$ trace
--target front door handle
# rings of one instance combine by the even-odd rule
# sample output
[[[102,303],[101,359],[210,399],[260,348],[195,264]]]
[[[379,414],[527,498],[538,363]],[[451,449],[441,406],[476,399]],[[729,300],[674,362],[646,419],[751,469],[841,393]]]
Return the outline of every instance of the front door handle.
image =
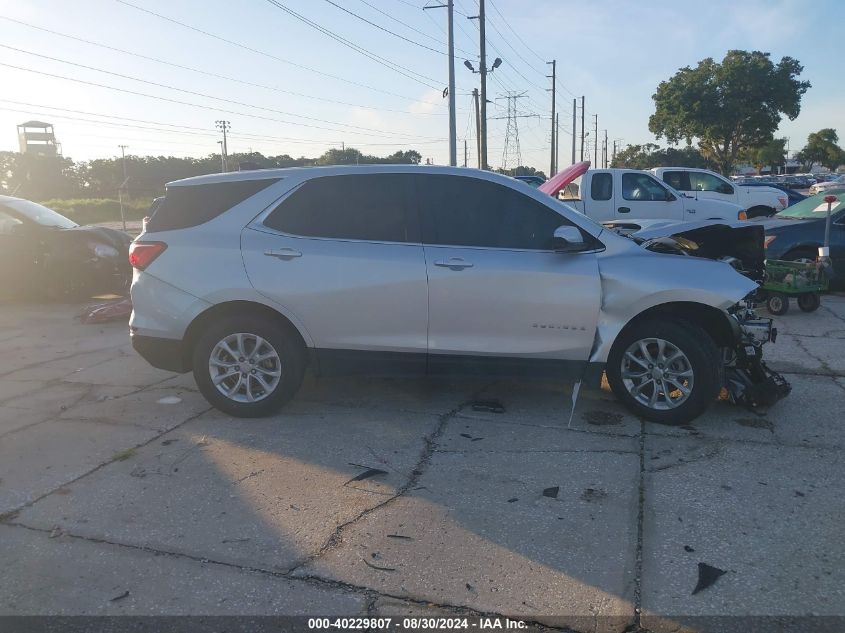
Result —
[[[302,253],[291,248],[285,248],[281,249],[273,249],[265,250],[264,253],[265,256],[273,257],[284,260],[289,260],[295,258],[301,257]]]
[[[618,210],[619,213],[628,213],[632,210],[628,207],[619,207]]]
[[[444,260],[434,261],[435,265],[441,267],[446,267],[452,270],[460,270],[473,267],[473,264],[464,260],[461,258],[450,258],[444,262]]]

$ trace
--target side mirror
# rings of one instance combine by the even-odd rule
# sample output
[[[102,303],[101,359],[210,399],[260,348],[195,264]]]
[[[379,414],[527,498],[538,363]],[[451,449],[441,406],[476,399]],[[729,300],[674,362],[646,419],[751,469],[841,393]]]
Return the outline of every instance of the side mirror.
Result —
[[[577,227],[571,226],[561,226],[554,230],[553,239],[553,247],[556,252],[571,252],[583,250],[586,244],[584,240],[583,235]]]

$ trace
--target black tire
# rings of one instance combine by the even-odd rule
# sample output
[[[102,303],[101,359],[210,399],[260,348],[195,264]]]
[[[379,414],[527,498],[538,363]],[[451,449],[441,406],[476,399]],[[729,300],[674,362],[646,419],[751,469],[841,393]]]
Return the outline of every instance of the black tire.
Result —
[[[769,294],[766,302],[766,306],[769,313],[777,316],[781,316],[787,313],[789,308],[789,298],[787,295],[780,293],[774,292]]]
[[[804,312],[813,312],[820,307],[820,296],[816,293],[812,292],[798,295],[797,300],[798,307]]]
[[[722,384],[723,369],[719,349],[708,333],[697,325],[681,320],[650,320],[638,323],[622,332],[616,341],[609,355],[606,370],[608,381],[615,396],[636,415],[654,422],[670,425],[686,424],[700,415],[718,397]],[[662,339],[672,344],[685,355],[693,374],[691,391],[684,401],[673,408],[660,409],[651,407],[637,399],[631,394],[622,377],[623,360],[629,347],[644,339]]]
[[[306,367],[307,355],[301,340],[291,329],[263,315],[244,315],[240,316],[227,316],[210,324],[200,335],[193,350],[192,364],[195,381],[204,397],[216,408],[235,417],[263,417],[272,415],[292,399],[300,387]],[[239,333],[261,337],[270,345],[278,357],[279,380],[268,395],[261,394],[258,400],[251,402],[240,402],[224,395],[214,384],[209,365],[212,352],[218,344],[227,337]],[[237,370],[233,376],[237,379]],[[247,383],[251,380],[247,375]]]
[[[774,215],[775,209],[770,207],[764,206],[756,206],[751,208],[746,211],[747,218],[750,219],[761,217],[768,217]]]

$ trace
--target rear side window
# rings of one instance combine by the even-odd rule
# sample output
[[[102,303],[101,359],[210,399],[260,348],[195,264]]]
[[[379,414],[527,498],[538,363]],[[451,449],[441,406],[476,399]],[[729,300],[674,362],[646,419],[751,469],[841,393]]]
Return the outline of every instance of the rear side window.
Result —
[[[499,184],[475,178],[445,175],[419,175],[417,194],[423,219],[424,242],[428,244],[514,249],[549,250],[553,248],[553,236],[555,228],[570,224],[563,216],[525,194]]]
[[[166,195],[155,208],[150,220],[147,224],[147,231],[154,232],[186,228],[196,226],[212,220],[257,193],[276,183],[280,179],[260,179],[243,181],[223,182],[184,186],[174,186],[167,189]]]
[[[288,234],[307,237],[389,242],[419,242],[418,220],[411,206],[413,198],[413,176],[409,174],[356,174],[322,177],[308,180],[269,214],[263,223],[268,227]]]
[[[613,186],[612,175],[609,173],[597,173],[592,176],[591,189],[591,196],[593,200],[600,201],[610,200],[612,197],[612,184]]]

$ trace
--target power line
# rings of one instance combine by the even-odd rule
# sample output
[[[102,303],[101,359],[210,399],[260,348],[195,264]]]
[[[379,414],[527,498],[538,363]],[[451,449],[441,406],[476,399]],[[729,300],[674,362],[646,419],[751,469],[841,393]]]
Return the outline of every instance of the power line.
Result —
[[[348,124],[289,112],[216,96],[168,85],[123,74],[38,53],[6,45],[0,43],[0,47],[61,63],[126,79],[195,96],[217,100],[226,103],[243,106],[317,122],[357,129],[367,132],[381,132],[381,130]],[[309,126],[319,129],[328,129],[317,126]],[[342,130],[330,130],[334,131],[344,131]],[[298,125],[307,125],[298,123]]]
[[[349,40],[286,6],[277,0],[267,0],[268,3],[283,11],[292,17],[322,33],[332,39],[385,67],[416,82],[433,89],[438,89],[442,82],[436,79],[409,69],[405,69],[391,61]]]
[[[300,97],[341,105],[409,115],[446,116],[446,113],[419,113],[354,103],[317,96],[252,82],[211,72],[131,51],[49,29],[4,16],[0,15],[1,19],[54,35],[128,55],[169,66],[233,82]]]
[[[1,66],[49,77],[62,79],[73,82],[125,93],[198,108],[253,118],[280,123],[349,134],[365,134],[366,132],[347,131],[317,126],[299,122],[288,121],[260,115],[230,110],[218,107],[205,105],[154,95],[94,82],[10,64],[0,61]],[[422,138],[433,139],[434,137],[413,136],[402,133],[380,134],[376,136],[388,137],[403,136],[411,138]]]
[[[364,88],[376,92],[400,98],[408,101],[430,105],[443,105],[436,102],[418,99],[389,91],[329,73],[301,64],[226,38],[139,6],[125,0],[115,0],[118,2],[129,7],[156,17],[171,23],[225,43],[297,68],[352,85]]]

